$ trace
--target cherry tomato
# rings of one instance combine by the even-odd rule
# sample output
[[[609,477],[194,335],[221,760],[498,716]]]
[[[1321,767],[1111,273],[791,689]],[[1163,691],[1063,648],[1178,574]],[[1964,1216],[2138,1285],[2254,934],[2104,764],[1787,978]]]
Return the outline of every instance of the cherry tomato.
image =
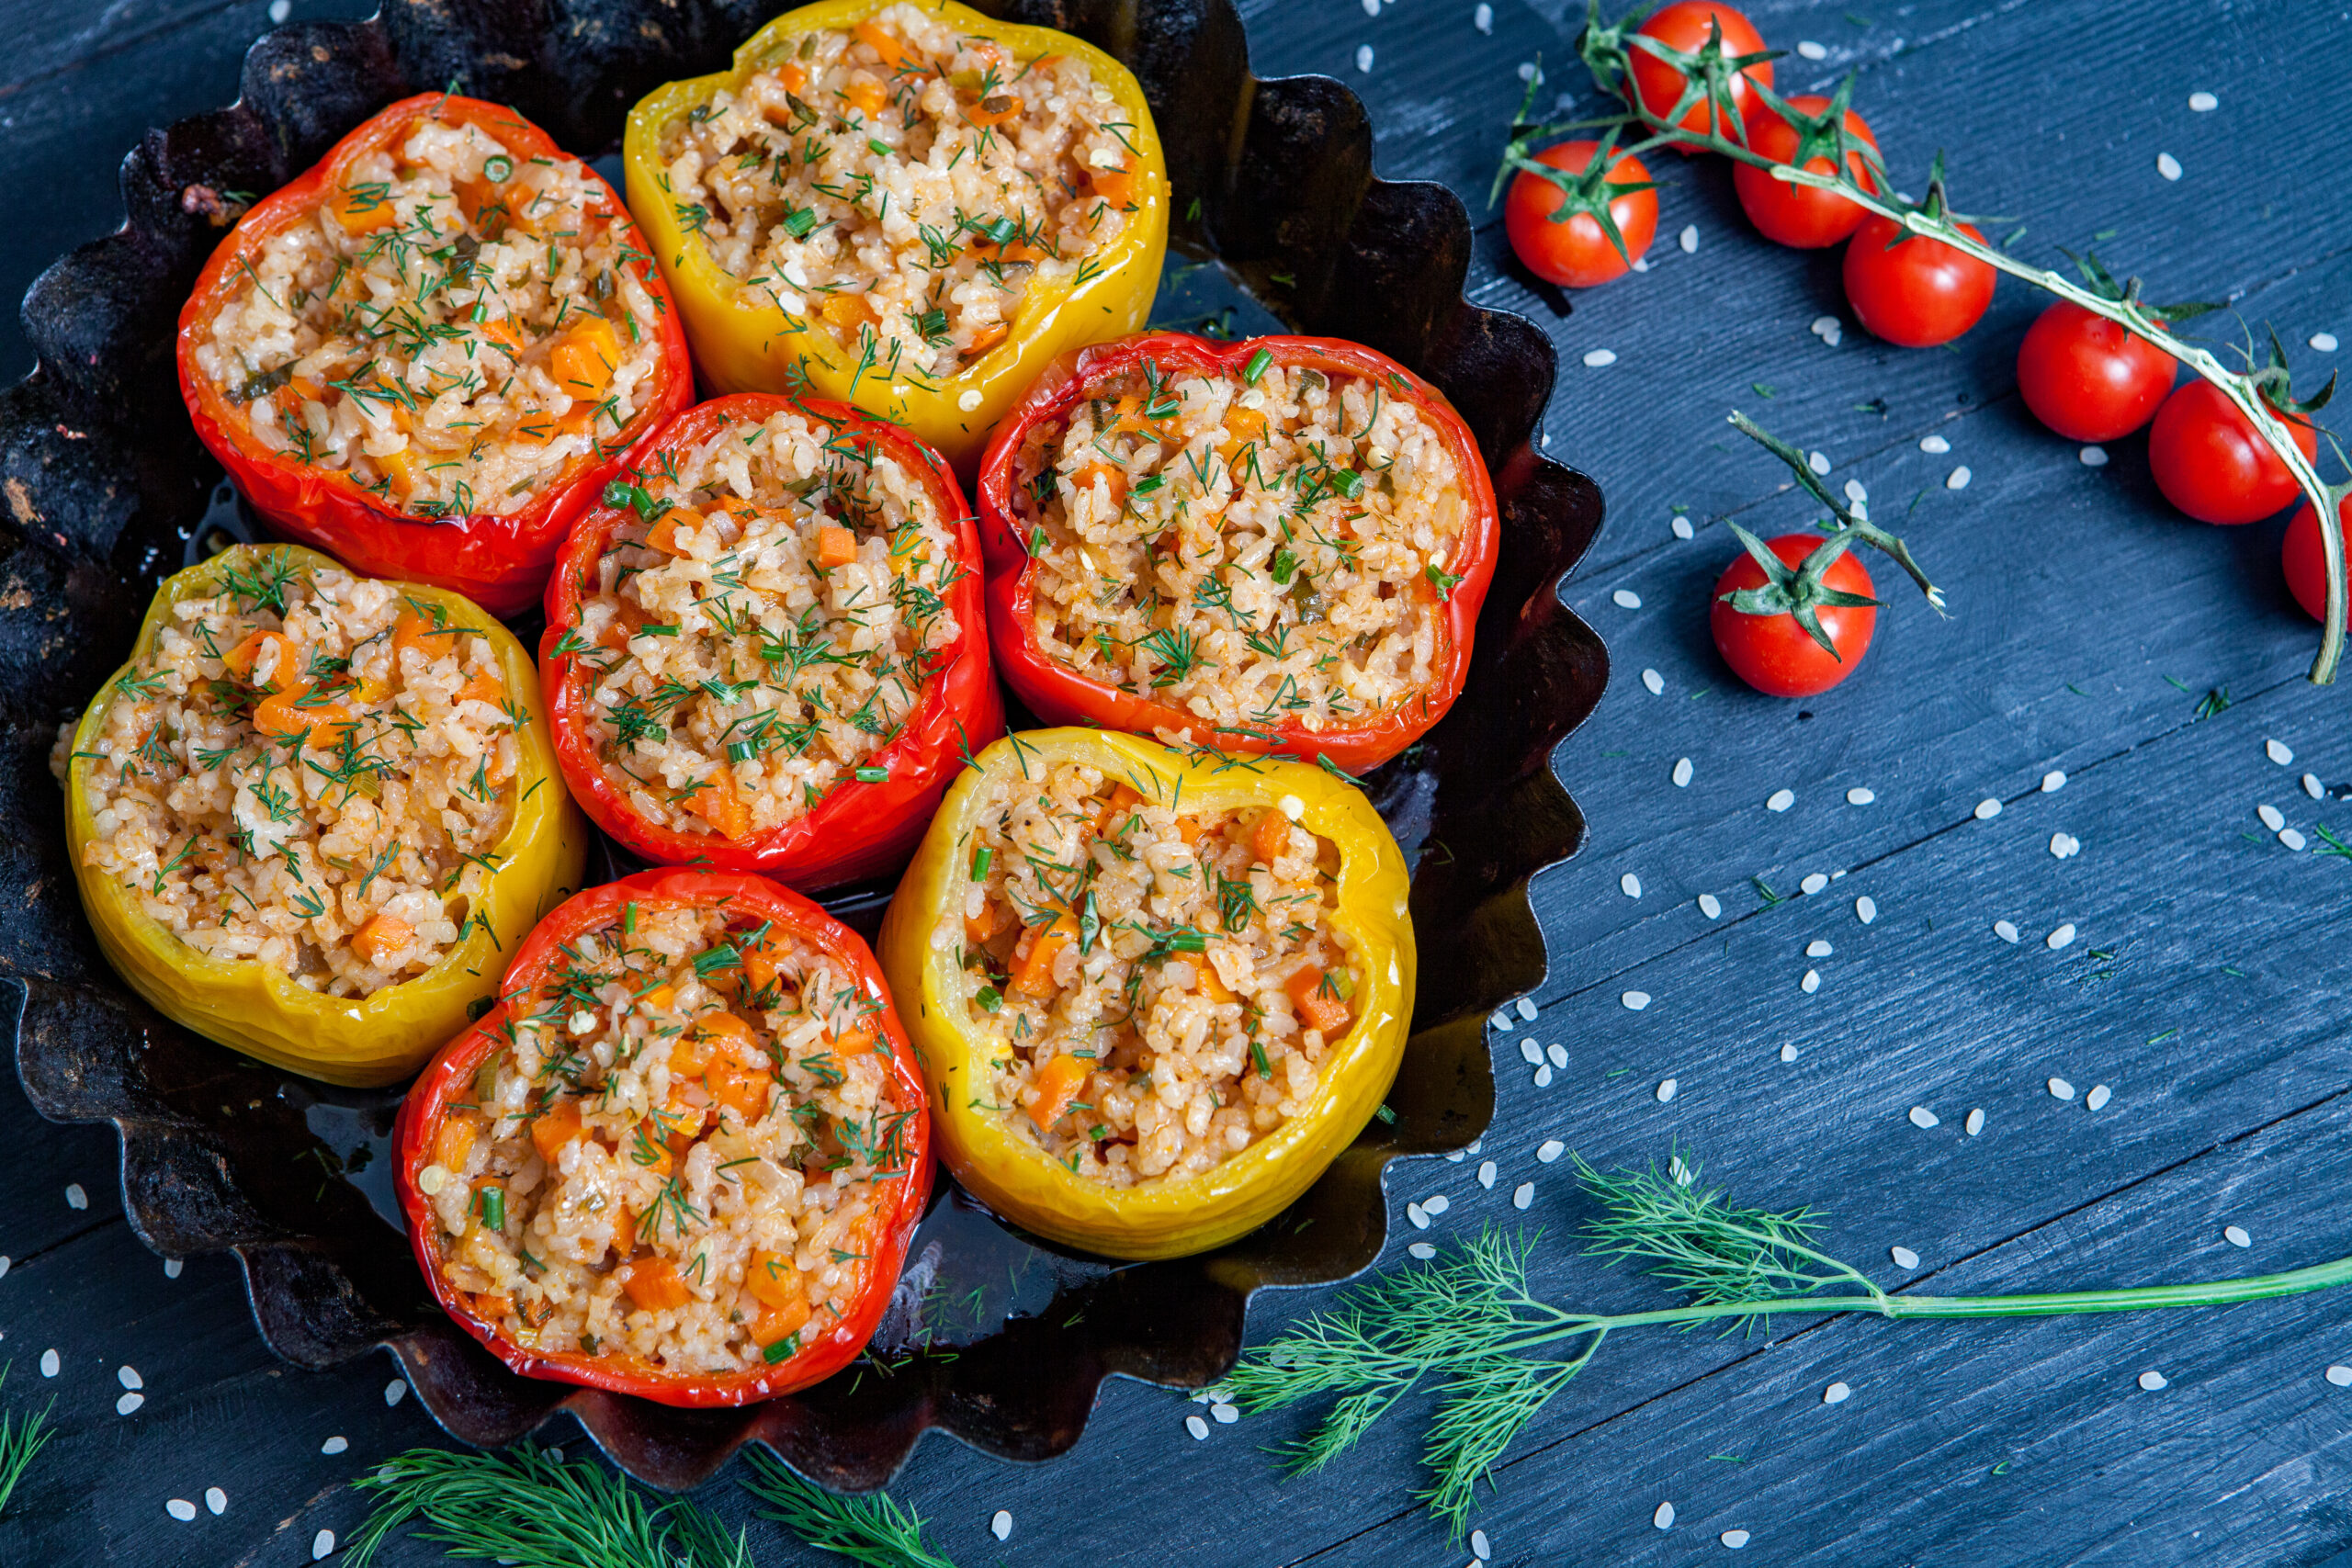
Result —
[[[1645,189],[1611,197],[1607,208],[1623,240],[1626,256],[1621,257],[1594,216],[1578,211],[1561,221],[1553,219],[1568,197],[1557,185],[1523,170],[1515,178],[1506,200],[1506,230],[1514,252],[1529,269],[1548,281],[1570,287],[1589,288],[1623,276],[1651,244],[1657,226],[1657,202],[1655,190]],[[1572,174],[1585,173],[1600,146],[1597,141],[1578,141],[1557,144],[1536,154],[1536,161]],[[1646,183],[1650,174],[1638,159],[1621,155],[1607,173],[1608,185]]]
[[[1822,249],[1849,236],[1867,215],[1866,210],[1844,197],[1777,179],[1765,169],[1741,163],[1734,166],[1734,182],[1740,203],[1755,227],[1770,240],[1792,247]],[[1798,150],[1798,130],[1758,99],[1747,111],[1747,146],[1780,164],[1787,164]],[[1842,119],[1848,136],[1876,148],[1874,134],[1860,115],[1849,109]],[[1785,101],[1803,116],[1818,116],[1829,107],[1830,99],[1815,95],[1800,95]],[[1849,153],[1849,174],[1867,191],[1878,188],[1860,153]],[[1833,172],[1833,159],[1817,153],[1805,164],[1806,170],[1826,174]]]
[[[2322,540],[2315,510],[2307,502],[2295,514],[2287,527],[2282,546],[2282,565],[2290,592],[2305,611],[2315,619],[2324,619],[2325,583]],[[2338,526],[2348,557],[2352,555],[2352,495],[2338,502]],[[2352,626],[2352,606],[2347,606],[2346,624]]]
[[[2028,330],[2018,352],[2018,373],[2020,392],[2029,408],[2052,431],[2076,442],[2113,441],[2139,428],[2152,417],[2174,382],[2176,366],[2170,355],[2116,323],[2068,300],[2051,304]]]
[[[1858,228],[1843,257],[1843,281],[1848,299],[1863,325],[1879,338],[1901,346],[1931,347],[1957,339],[1981,320],[1992,299],[1996,278],[1994,267],[1937,241],[1916,235],[1894,243],[1906,231],[1892,220],[1871,214]],[[1960,231],[1981,243],[1984,237],[1973,226],[1962,224]]]
[[[2193,378],[2166,397],[2150,431],[2149,461],[2157,488],[2176,507],[2191,517],[2214,525],[2245,525],[2273,515],[2295,497],[2299,490],[2289,469],[2225,395],[2203,378]],[[2308,422],[2290,417],[2293,438],[2307,460],[2316,458],[2316,433]]]
[[[1711,609],[1711,631],[1724,660],[1740,678],[1760,694],[1786,697],[1810,696],[1830,689],[1854,671],[1869,647],[1874,628],[1876,607],[1824,606],[1815,613],[1838,649],[1838,658],[1822,648],[1792,615],[1749,615],[1731,607],[1723,595],[1765,585],[1764,569],[1753,558],[1742,553],[1717,580]],[[1871,576],[1850,549],[1830,565],[1822,579],[1825,587],[1864,596],[1874,595]],[[1768,540],[1769,547],[1783,561],[1794,568],[1824,542],[1821,536],[1796,534]]]
[[[1635,31],[1679,51],[1695,52],[1709,40],[1711,21],[1720,27],[1722,51],[1727,59],[1760,52],[1766,48],[1761,36],[1745,15],[1730,6],[1702,0],[1676,0],[1649,17]],[[1628,46],[1632,95],[1648,113],[1663,118],[1670,112],[1687,85],[1684,77],[1671,65],[1636,46]],[[1773,80],[1772,63],[1768,61],[1747,67],[1731,78],[1728,86],[1735,116],[1723,133],[1736,142],[1745,136],[1745,117],[1757,100],[1747,84],[1751,79],[1770,87]],[[1715,108],[1710,101],[1695,102],[1679,122],[1683,129],[1704,134],[1715,130]]]

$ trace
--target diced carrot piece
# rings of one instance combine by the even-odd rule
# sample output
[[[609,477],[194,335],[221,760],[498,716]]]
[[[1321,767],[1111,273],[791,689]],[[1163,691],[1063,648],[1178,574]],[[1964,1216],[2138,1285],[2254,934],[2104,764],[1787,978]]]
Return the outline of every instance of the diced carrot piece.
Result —
[[[1179,838],[1189,846],[1198,841],[1202,829],[1199,821],[1194,817],[1185,816],[1178,818],[1175,824]]]
[[[690,522],[699,523],[700,519],[692,513],[674,509],[664,513],[649,529],[645,541],[647,547],[675,556],[683,553],[677,545],[677,535],[681,526]]]
[[[853,1055],[865,1054],[872,1050],[880,1037],[878,1028],[870,1021],[864,1021],[833,1038],[833,1050],[842,1055]]]
[[[854,338],[862,325],[875,320],[874,314],[861,298],[837,293],[827,298],[820,308],[820,312],[837,335],[845,341]]]
[[[1290,843],[1290,821],[1278,808],[1268,807],[1261,814],[1252,828],[1250,842],[1254,860],[1271,865]]]
[[[754,1252],[745,1272],[745,1288],[757,1300],[766,1305],[780,1306],[807,1302],[806,1283],[791,1255],[762,1250]]]
[[[265,736],[282,737],[308,733],[305,745],[329,750],[341,744],[342,739],[356,727],[347,709],[339,704],[330,703],[304,705],[301,700],[309,694],[309,687],[299,687],[271,694],[255,706],[254,719],[255,728]]]
[[[887,91],[882,84],[869,76],[861,75],[851,80],[842,89],[842,96],[869,118],[878,116],[887,102]]]
[[[1264,437],[1268,424],[1267,415],[1261,410],[1236,405],[1227,410],[1222,423],[1228,434],[1245,442]]]
[[[458,701],[481,701],[495,706],[504,706],[506,694],[503,682],[495,671],[484,670],[475,673],[460,687],[456,694]]]
[[[662,1011],[669,1010],[674,1002],[675,993],[673,987],[662,985],[654,987],[639,999],[650,1010]]]
[[[1129,481],[1125,468],[1098,462],[1078,471],[1072,478],[1075,490],[1083,492],[1092,490],[1098,479],[1107,483],[1110,503],[1114,507],[1122,506],[1127,495]]]
[[[290,684],[299,672],[299,650],[291,639],[277,632],[256,629],[223,656],[223,662],[232,674],[241,680],[248,679],[261,661],[264,648],[275,645],[277,654],[271,666],[269,680],[280,687]]]
[[[773,1084],[773,1076],[765,1070],[744,1068],[730,1055],[715,1060],[705,1075],[705,1082],[714,1100],[735,1111],[745,1122],[756,1122],[765,1112]]]
[[[514,1312],[514,1303],[511,1294],[504,1292],[480,1292],[471,1297],[471,1304],[476,1315],[485,1321],[494,1323],[501,1322]]]
[[[1303,965],[1285,981],[1285,988],[1303,1024],[1331,1036],[1349,1022],[1350,1008],[1326,983],[1326,972],[1312,964]]]
[[[847,528],[827,525],[819,529],[817,542],[817,564],[823,569],[833,569],[848,565],[856,558],[857,547],[854,535]]]
[[[701,1134],[707,1123],[707,1111],[701,1108],[673,1102],[651,1111],[650,1123],[662,1134],[663,1140],[673,1151],[682,1153]]]
[[[696,1029],[690,1029],[677,1039],[673,1045],[669,1061],[670,1071],[673,1081],[702,1077],[718,1050],[718,1043],[713,1033]]]
[[[651,1257],[630,1263],[622,1272],[623,1290],[639,1308],[650,1311],[678,1310],[691,1301],[691,1292],[675,1264],[666,1258]]]
[[[797,60],[786,62],[779,70],[778,74],[781,84],[788,94],[798,95],[805,91],[808,81],[808,75],[805,67]]]
[[[974,240],[973,249],[985,258],[1005,263],[1032,263],[1044,259],[1047,253],[1043,249],[1025,241],[1017,239],[1004,245],[985,237]]]
[[[1012,987],[1025,995],[1041,998],[1051,995],[1054,987],[1053,973],[1057,957],[1077,939],[1078,922],[1065,912],[1031,937],[1027,952],[1018,959],[1011,981]]]
[[[786,954],[786,948],[772,933],[759,942],[742,947],[741,959],[746,979],[754,993],[764,989],[775,980],[780,971],[780,961]]]
[[[999,94],[979,99],[965,107],[963,112],[967,121],[977,127],[986,128],[1002,124],[1016,118],[1023,113],[1023,102],[1017,95]]]
[[[1094,169],[1090,175],[1093,191],[1113,208],[1124,209],[1131,205],[1136,196],[1138,181],[1133,160],[1129,160],[1116,170]]]
[[[616,1212],[611,1246],[618,1258],[626,1260],[635,1247],[636,1214],[624,1203]]]
[[[1196,974],[1196,990],[1215,1002],[1225,1003],[1238,999],[1237,993],[1225,984],[1217,971],[1204,957],[1194,960]]]
[[[420,474],[420,468],[415,452],[410,448],[404,447],[399,450],[372,457],[387,477],[391,491],[405,498],[415,491]]]
[[[1040,1130],[1049,1129],[1063,1114],[1084,1083],[1089,1070],[1087,1064],[1066,1053],[1057,1055],[1036,1072],[1035,1082],[1038,1098],[1028,1112]]]
[[[715,1055],[733,1055],[759,1048],[757,1032],[750,1023],[731,1012],[719,1011],[702,1015],[694,1021],[693,1031],[712,1042],[711,1049]]]
[[[357,188],[345,186],[337,190],[326,203],[327,210],[346,232],[356,234],[375,231],[400,221],[397,208],[383,186]]]
[[[763,1305],[752,1326],[752,1338],[763,1348],[787,1338],[804,1327],[813,1313],[806,1300],[790,1303],[775,1305]]]
[[[905,56],[904,48],[898,39],[870,19],[856,24],[853,30],[856,39],[873,50],[885,69],[895,72],[903,64]]]
[[[531,1123],[530,1137],[541,1158],[551,1167],[556,1164],[562,1150],[585,1136],[578,1101],[567,1099],[559,1100],[543,1111]]]
[[[617,334],[611,323],[600,315],[584,318],[567,332],[549,352],[549,371],[557,384],[575,398],[594,403],[603,399],[610,387],[614,372],[622,355]]]
[[[1010,923],[1011,910],[991,900],[984,903],[980,915],[966,917],[965,929],[967,944],[976,947],[984,945],[1001,932]]]
[[[519,358],[530,340],[520,325],[511,319],[492,317],[473,325],[476,334],[504,350],[510,358]]]
[[[1115,785],[1096,816],[1094,829],[1097,835],[1106,834],[1128,818],[1134,807],[1142,801],[1141,795],[1124,782]]]
[[[471,1113],[457,1112],[447,1117],[435,1131],[434,1147],[434,1162],[453,1172],[462,1173],[465,1164],[486,1124],[483,1119]]]
[[[987,352],[1004,341],[1009,335],[1009,325],[1001,321],[981,329],[975,333],[972,342],[964,352],[967,357],[976,357]]]
[[[736,784],[731,765],[722,763],[714,773],[710,787],[695,794],[693,798],[693,808],[724,837],[731,840],[740,840],[750,833],[752,825],[750,812]]]
[[[393,637],[396,665],[401,662],[401,655],[411,649],[416,650],[428,664],[455,652],[460,634],[455,629],[437,629],[427,616],[411,610],[404,610],[396,622]]]
[[[415,937],[413,928],[407,922],[386,912],[379,911],[368,919],[351,936],[349,942],[354,952],[368,964],[379,967],[386,959],[408,947]]]
[[[297,412],[302,402],[330,403],[340,396],[336,391],[308,377],[295,376],[280,391],[291,395],[292,402],[284,406],[288,413]]]
[[[597,636],[598,645],[618,651],[625,651],[629,641],[644,626],[651,623],[651,617],[630,597],[620,595],[615,597],[616,612]]]

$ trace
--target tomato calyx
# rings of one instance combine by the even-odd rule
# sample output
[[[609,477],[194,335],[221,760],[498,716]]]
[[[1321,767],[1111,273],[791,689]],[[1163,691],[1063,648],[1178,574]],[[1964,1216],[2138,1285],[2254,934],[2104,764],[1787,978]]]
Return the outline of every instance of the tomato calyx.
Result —
[[[1808,171],[1816,159],[1826,159],[1834,171],[1849,170],[1849,159],[1860,159],[1876,189],[1886,190],[1892,183],[1882,155],[1874,143],[1856,136],[1845,126],[1857,78],[1849,72],[1838,84],[1826,107],[1817,114],[1807,116],[1765,85],[1750,81],[1749,87],[1765,109],[1780,118],[1797,133],[1797,144],[1782,164],[1792,171]]]
[[[1788,565],[1759,538],[1735,522],[1727,525],[1767,576],[1762,586],[1732,591],[1719,598],[1740,614],[1762,616],[1788,615],[1835,660],[1845,661],[1833,638],[1818,619],[1818,612],[1825,607],[1882,607],[1881,600],[1828,587],[1823,580],[1826,571],[1856,542],[1856,532],[1843,529],[1829,536],[1794,568]]]
[[[1629,195],[1657,189],[1657,182],[1650,180],[1618,181],[1611,177],[1625,160],[1616,148],[1623,126],[1611,128],[1583,171],[1577,174],[1531,156],[1523,149],[1523,141],[1516,141],[1507,149],[1498,179],[1516,172],[1543,180],[1561,191],[1561,202],[1544,220],[1563,225],[1579,215],[1591,219],[1628,269],[1634,263],[1611,206]]]
[[[2263,401],[2281,417],[2288,419],[2313,414],[2327,406],[2335,392],[2340,373],[2332,371],[2326,382],[2311,397],[2299,400],[2293,398],[2291,374],[2275,329],[2269,331],[2267,357],[2258,364],[2248,347],[2236,350],[2247,360],[2247,375]]]
[[[1940,615],[1949,615],[1945,598],[1913,556],[1905,541],[1871,523],[1864,514],[1832,495],[1811,467],[1805,453],[1755,423],[1736,409],[1728,415],[1728,422],[1783,462],[1803,488],[1830,511],[1837,526],[1830,538],[1846,543],[1819,561],[1823,570],[1855,540],[1869,544],[1896,562],[1921,590],[1930,605]],[[1786,570],[1776,558],[1765,567],[1769,587],[1774,583],[1776,569]],[[1760,547],[1735,524],[1733,528],[1749,547],[1751,554]],[[1750,610],[1736,603],[1733,607],[1752,614],[1795,613],[1775,609]],[[1818,639],[1821,634],[1815,626],[1808,625],[1806,629]],[[1840,602],[1822,599],[1816,604]]]

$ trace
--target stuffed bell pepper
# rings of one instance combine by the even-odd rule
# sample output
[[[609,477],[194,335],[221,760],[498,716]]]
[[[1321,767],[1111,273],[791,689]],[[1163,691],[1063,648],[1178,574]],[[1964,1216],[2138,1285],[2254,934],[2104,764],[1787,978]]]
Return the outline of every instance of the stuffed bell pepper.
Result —
[[[573,792],[605,829],[650,861],[764,872],[805,891],[899,869],[919,839],[966,752],[1001,732],[1002,705],[990,674],[973,522],[945,463],[901,430],[840,404],[742,393],[702,405],[671,424],[635,476],[576,525],[548,588],[541,660],[561,766]]]
[[[565,529],[626,459],[693,396],[684,334],[641,237],[609,185],[508,107],[435,93],[390,105],[345,137],[315,168],[250,209],[211,256],[181,314],[176,344],[180,388],[200,437],[272,526],[368,574],[425,581],[466,594],[499,615],[515,615],[537,602]]]
[[[732,1405],[803,1389],[840,1369],[864,1348],[897,1284],[908,1243],[928,1201],[931,1166],[923,1086],[870,952],[856,935],[806,900],[758,876],[674,870],[648,872],[582,894],[553,911],[517,950],[497,1009],[448,1045],[406,1097],[397,1132],[396,1179],[414,1251],[436,1297],[455,1320],[516,1371],[688,1406]]]
[[[587,831],[558,776],[533,665],[510,633],[474,604],[445,590],[357,576],[298,546],[237,546],[168,580],[154,597],[130,658],[88,705],[62,762],[70,851],[85,908],[107,958],[152,1007],[196,1032],[282,1067],[339,1084],[374,1087],[406,1077],[490,1001],[514,943],[579,884]]]
[[[997,427],[983,462],[978,496],[992,634],[1000,672],[1032,711],[1049,723],[1086,723],[1227,750],[1316,758],[1358,772],[1391,759],[1438,722],[1462,690],[1498,544],[1493,487],[1474,437],[1441,393],[1382,355],[1339,340],[1274,337],[1227,343],[1156,333],[1080,351],[1054,366]]]
[[[951,1],[831,0],[778,17],[737,51],[731,71],[662,86],[632,111],[624,139],[627,193],[676,295],[702,375],[720,390],[810,391],[896,419],[968,472],[990,427],[1044,367],[1066,348],[1136,331],[1149,310],[1165,250],[1169,197],[1162,152],[1139,84],[1110,55],[1061,32],[997,21]]]
[[[1413,1013],[1415,955],[1403,856],[1364,795],[1320,768],[1289,761],[1179,752],[1133,736],[1075,728],[1019,733],[985,750],[951,792],[888,912],[879,944],[886,972],[911,1015],[943,1158],[967,1188],[1006,1218],[1056,1242],[1124,1258],[1166,1258],[1211,1249],[1263,1224],[1301,1194],[1363,1127],[1393,1083]]]

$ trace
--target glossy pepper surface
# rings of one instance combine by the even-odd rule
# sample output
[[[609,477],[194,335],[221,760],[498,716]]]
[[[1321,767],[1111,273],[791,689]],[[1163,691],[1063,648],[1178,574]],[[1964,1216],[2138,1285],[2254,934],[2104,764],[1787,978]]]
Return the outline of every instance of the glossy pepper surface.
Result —
[[[66,783],[69,849],[85,912],[110,963],[151,1007],[197,1033],[290,1071],[347,1086],[380,1086],[410,1076],[495,994],[505,954],[545,912],[579,886],[588,831],[559,777],[534,666],[513,636],[478,606],[449,592],[414,583],[397,585],[414,604],[439,607],[447,626],[484,636],[494,648],[509,705],[520,715],[514,814],[506,835],[491,855],[490,894],[462,938],[426,973],[361,998],[330,996],[303,987],[258,960],[223,960],[199,953],[141,910],[116,878],[83,864],[83,847],[96,835],[87,757],[137,660],[150,650],[180,601],[221,595],[232,571],[251,576],[266,556],[293,571],[311,572],[335,563],[297,546],[237,546],[164,581],[151,604],[129,661],[103,686],[77,726]]]
[[[345,135],[317,165],[248,209],[209,258],[179,317],[176,343],[178,383],[198,435],[256,509],[284,536],[329,552],[361,574],[418,581],[461,592],[498,615],[515,616],[536,604],[567,527],[668,419],[692,402],[693,389],[685,337],[662,277],[619,197],[583,164],[583,175],[605,199],[609,219],[636,259],[625,262],[658,304],[659,355],[649,389],[629,422],[571,465],[516,511],[432,517],[411,514],[344,471],[317,468],[268,447],[252,434],[245,413],[196,367],[194,351],[226,301],[244,283],[252,258],[273,236],[313,220],[320,208],[351,185],[347,173],[359,159],[400,147],[422,119],[475,126],[504,145],[516,160],[571,159],[540,130],[506,107],[448,94],[424,94],[390,105]],[[419,268],[445,265],[419,259]]]
[[[1491,479],[1474,436],[1442,392],[1378,352],[1341,340],[1276,335],[1223,343],[1179,333],[1152,333],[1074,351],[1048,369],[999,423],[982,460],[977,495],[994,654],[1000,674],[1030,710],[1049,724],[1088,724],[1140,734],[1176,733],[1220,749],[1329,761],[1348,773],[1363,772],[1398,754],[1438,722],[1459,696],[1469,670],[1477,619],[1494,571],[1500,535]],[[1448,565],[1450,587],[1417,581],[1413,591],[1442,595],[1430,681],[1396,705],[1352,722],[1310,728],[1295,721],[1241,729],[1217,729],[1156,693],[1120,689],[1081,674],[1048,653],[1036,634],[1029,535],[1017,505],[1016,458],[1036,427],[1064,419],[1075,406],[1148,365],[1153,375],[1254,379],[1250,369],[1261,354],[1272,364],[1374,380],[1389,398],[1408,400],[1444,441],[1455,461],[1465,514],[1464,536]]]
[[[1365,1126],[1393,1084],[1412,1020],[1416,961],[1404,856],[1363,794],[1318,767],[1280,760],[1177,751],[1138,737],[1091,729],[1062,728],[1022,733],[988,747],[952,788],[886,914],[877,949],[907,1018],[931,1095],[940,1157],[967,1188],[1006,1219],[1060,1244],[1117,1258],[1147,1260],[1213,1249],[1264,1224],[1301,1195]],[[962,966],[961,927],[972,835],[984,798],[985,775],[1043,779],[1057,764],[1076,761],[1193,812],[1299,805],[1297,823],[1339,849],[1334,929],[1347,939],[1358,976],[1352,1024],[1329,1049],[1311,1104],[1253,1143],[1195,1177],[1148,1179],[1121,1189],[1075,1175],[1030,1135],[1027,1120],[993,1104],[994,1043],[968,1023],[975,980]]]
[[[585,891],[551,912],[516,949],[496,1009],[448,1043],[406,1095],[395,1132],[395,1179],[414,1254],[438,1303],[459,1325],[517,1373],[598,1388],[681,1406],[736,1406],[807,1388],[842,1368],[865,1348],[898,1284],[907,1247],[928,1203],[933,1168],[923,1085],[912,1065],[910,1048],[870,951],[857,935],[809,901],[757,875],[671,869],[649,871]],[[869,1020],[879,1034],[874,1048],[888,1057],[893,1105],[906,1115],[897,1146],[905,1160],[866,1224],[864,1251],[867,1272],[851,1307],[818,1332],[795,1335],[793,1353],[749,1371],[692,1374],[671,1371],[623,1351],[593,1354],[578,1345],[524,1345],[506,1336],[445,1275],[442,1230],[420,1183],[454,1105],[472,1100],[476,1075],[514,1040],[513,1020],[579,1005],[562,997],[566,949],[583,936],[628,923],[635,908],[664,903],[727,908],[737,928],[783,934],[820,949],[880,1001]]]
[[[981,746],[1003,731],[1003,708],[990,669],[974,522],[960,488],[942,457],[899,427],[842,404],[763,394],[737,394],[700,405],[673,423],[645,457],[644,471],[659,471],[666,457],[697,449],[729,425],[755,428],[775,412],[789,410],[832,429],[831,443],[888,455],[928,491],[942,525],[956,540],[958,572],[942,597],[958,626],[956,639],[931,653],[920,698],[895,735],[803,817],[741,840],[651,822],[631,805],[599,750],[589,721],[593,687],[610,654],[576,635],[584,584],[592,585],[617,531],[641,514],[625,506],[599,505],[575,524],[548,588],[540,663],[560,765],[572,791],[600,827],[640,855],[660,863],[766,873],[797,888],[814,890],[899,869],[911,852],[969,747]]]
[[[1072,346],[1117,337],[1140,328],[1150,311],[1165,252],[1170,197],[1164,156],[1141,85],[1119,61],[1081,40],[1052,29],[1000,21],[951,0],[925,0],[924,10],[966,35],[993,40],[1024,62],[1051,54],[1080,60],[1117,101],[1134,152],[1125,224],[1118,237],[1063,283],[1032,279],[1004,339],[950,378],[894,377],[813,314],[784,310],[770,289],[743,283],[720,267],[679,215],[660,151],[663,130],[712,98],[790,59],[805,34],[850,30],[888,8],[895,0],[831,0],[788,12],[770,22],[738,50],[729,71],[665,85],[639,103],[628,118],[624,143],[626,189],[683,313],[697,367],[707,383],[720,391],[797,391],[858,405],[903,424],[968,474],[992,426],[1046,366]]]

